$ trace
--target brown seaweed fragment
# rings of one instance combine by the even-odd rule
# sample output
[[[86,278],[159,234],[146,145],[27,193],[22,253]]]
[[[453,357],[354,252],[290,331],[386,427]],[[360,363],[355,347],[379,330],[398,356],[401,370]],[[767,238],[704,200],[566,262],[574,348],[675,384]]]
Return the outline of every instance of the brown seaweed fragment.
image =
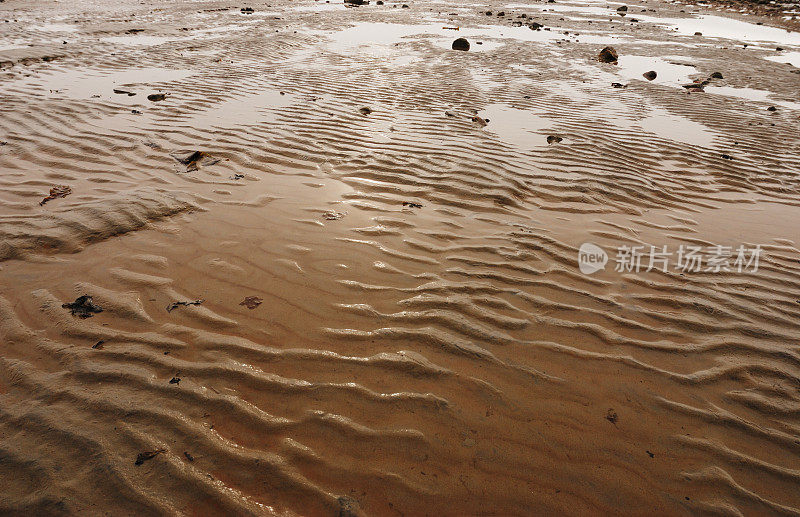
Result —
[[[247,296],[239,305],[245,306],[249,309],[252,310],[258,307],[263,301],[262,299],[256,296]]]
[[[205,300],[199,299],[192,301],[181,301],[173,302],[166,308],[167,312],[171,312],[175,309],[182,306],[198,305],[202,304]]]
[[[93,316],[93,314],[102,312],[103,308],[97,305],[92,302],[92,296],[84,295],[77,298],[75,302],[62,304],[62,308],[69,309],[72,315],[85,319]]]
[[[166,449],[161,448],[163,449],[159,449],[151,451],[147,451],[139,453],[135,461],[135,465],[138,466],[162,453],[166,453]]]
[[[40,207],[46,203],[51,200],[58,198],[63,198],[72,193],[71,187],[64,185],[58,185],[51,188],[49,195],[40,202]]]

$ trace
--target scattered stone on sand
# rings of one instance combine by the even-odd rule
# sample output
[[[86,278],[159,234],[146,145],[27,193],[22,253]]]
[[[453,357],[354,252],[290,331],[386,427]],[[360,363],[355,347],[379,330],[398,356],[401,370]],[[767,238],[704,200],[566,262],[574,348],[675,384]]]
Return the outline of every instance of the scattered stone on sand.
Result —
[[[466,38],[460,37],[453,41],[452,46],[452,50],[467,51],[470,49],[470,43]]]
[[[158,102],[162,101],[166,99],[166,94],[162,93],[158,93],[154,94],[147,95],[147,99],[152,102]]]
[[[177,308],[183,306],[200,305],[205,301],[202,299],[191,301],[182,301],[172,302],[166,309],[168,313],[171,312]]]
[[[445,115],[448,117],[456,118],[455,117],[457,116],[454,112],[450,111],[445,111]]]
[[[767,111],[773,112],[777,111],[777,108],[775,106],[771,106],[767,108]]]
[[[99,340],[90,348],[100,350],[104,349],[104,345],[105,341],[103,340]]]
[[[503,17],[505,16],[505,12],[503,11],[501,11],[497,13],[498,18],[499,17]]]
[[[141,28],[132,28],[125,31],[126,34],[135,34],[140,33],[145,31],[145,29]]]
[[[182,379],[176,376],[175,376],[170,379],[169,384],[179,384],[181,380]]]
[[[493,15],[492,11],[486,11],[485,14],[487,16],[491,16]]]
[[[166,452],[166,449],[161,448],[163,449],[159,449],[151,451],[147,451],[139,453],[135,461],[135,465],[138,466],[142,465],[146,461],[152,459],[158,455]]]
[[[424,206],[423,205],[418,203],[405,201],[403,203],[402,201],[402,206],[413,208],[421,208]]]
[[[344,0],[345,4],[358,6],[361,5],[365,5],[369,3],[369,0]]]
[[[186,166],[186,172],[190,172],[198,170],[200,166],[210,166],[219,162],[220,160],[203,151],[180,150],[169,154],[179,162]]]
[[[243,179],[245,176],[243,174],[239,174],[237,173],[230,177],[231,180],[236,180]]]
[[[138,110],[134,109],[132,109],[131,112],[132,114],[137,115],[142,115],[142,112]]]
[[[334,220],[339,220],[345,217],[346,214],[342,212],[338,212],[333,210],[328,210],[321,215],[324,219],[333,221]]]
[[[657,76],[657,72],[650,70],[652,71],[644,72],[643,77],[649,81],[653,81]]]
[[[615,412],[613,408],[609,408],[608,410],[605,418],[610,422],[615,425],[618,420],[618,416],[616,412]]]
[[[367,107],[363,107],[359,109],[359,112],[363,115],[368,115],[372,113],[372,112],[371,108]]]
[[[533,22],[527,25],[532,30],[540,31],[540,29],[541,31],[544,27],[545,26],[537,22]]]
[[[400,7],[405,8],[409,8],[409,5],[408,4],[404,4]]]
[[[126,90],[120,89],[113,89],[113,93],[118,94],[131,96],[135,96],[136,94],[135,92],[131,92]]]
[[[734,159],[731,155],[725,154],[721,154],[721,158],[728,160],[732,160]]]
[[[189,452],[185,451],[184,450],[184,455],[188,461],[193,462],[194,460],[194,458]]]
[[[45,204],[49,201],[59,198],[64,198],[72,193],[71,187],[64,185],[56,185],[50,189],[49,195],[42,199],[39,204],[41,206]]]
[[[647,453],[650,458],[654,458],[654,453],[650,452],[652,451],[646,450],[645,452]]]
[[[776,47],[776,51],[780,52],[784,50],[782,47]]]
[[[616,8],[617,12],[625,12],[629,9],[628,8],[626,5],[621,5],[623,6],[619,6],[617,9]]]
[[[254,13],[254,9],[250,7],[243,7],[245,8],[241,8],[241,13],[248,14],[252,14]]]
[[[103,312],[103,308],[93,303],[91,296],[86,295],[82,295],[74,301],[75,302],[62,304],[62,308],[69,309],[72,315],[83,319],[91,317],[97,313]]]
[[[482,127],[486,126],[488,124],[489,120],[476,115],[471,118],[472,121]]]
[[[244,300],[238,305],[244,306],[251,310],[256,308],[262,304],[263,300],[256,296],[249,296],[244,298]]]
[[[605,63],[611,63],[616,64],[618,61],[618,54],[616,50],[611,46],[607,46],[601,50],[598,56],[599,61]]]
[[[549,144],[558,143],[562,141],[563,139],[562,137],[554,135],[549,135],[547,138],[547,143]]]
[[[614,88],[626,88],[627,86],[627,84],[623,84],[618,82],[612,82],[611,85]]]
[[[698,32],[700,31],[696,32],[693,34],[696,36],[702,36],[702,32]]]
[[[723,74],[719,72],[713,72],[710,76],[710,78],[719,79],[723,79]]]

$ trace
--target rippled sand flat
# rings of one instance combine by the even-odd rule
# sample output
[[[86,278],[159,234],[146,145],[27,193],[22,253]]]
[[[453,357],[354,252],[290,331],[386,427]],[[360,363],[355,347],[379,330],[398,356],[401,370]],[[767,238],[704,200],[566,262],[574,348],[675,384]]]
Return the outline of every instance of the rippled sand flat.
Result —
[[[630,3],[624,17],[606,2],[471,3],[418,1],[356,7],[304,0],[239,5],[223,2],[97,2],[70,0],[44,5],[7,0],[0,10],[0,513],[16,515],[507,515],[692,514],[755,515],[800,513],[800,73],[800,35],[768,20],[666,2]],[[762,246],[758,271],[615,271],[617,247]],[[590,242],[610,254],[605,269],[586,275],[578,268],[579,247]],[[85,318],[65,307],[83,295],[101,310]],[[620,53],[618,65],[599,63],[597,53],[608,44]],[[701,93],[682,87],[718,72]],[[471,41],[468,53],[450,49],[457,36]]]

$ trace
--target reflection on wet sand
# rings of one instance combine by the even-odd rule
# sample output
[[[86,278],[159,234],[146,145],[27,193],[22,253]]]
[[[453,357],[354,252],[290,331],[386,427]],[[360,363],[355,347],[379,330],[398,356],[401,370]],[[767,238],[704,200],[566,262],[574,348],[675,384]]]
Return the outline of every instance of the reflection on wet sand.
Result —
[[[309,1],[256,4],[74,1],[47,6],[0,3],[0,80],[0,514],[322,515],[743,514],[798,513],[798,353],[800,308],[799,187],[794,33],[666,2],[623,3],[459,4],[448,1],[349,5]],[[762,250],[757,268],[735,268],[737,247]],[[581,248],[608,259],[589,274],[579,267]],[[689,249],[699,249],[703,268],[680,267]],[[654,250],[663,250],[669,268],[646,267]],[[643,249],[642,268],[632,268],[623,251]],[[599,51],[609,45],[618,58],[599,62]],[[469,41],[469,51],[452,50],[459,36]]]

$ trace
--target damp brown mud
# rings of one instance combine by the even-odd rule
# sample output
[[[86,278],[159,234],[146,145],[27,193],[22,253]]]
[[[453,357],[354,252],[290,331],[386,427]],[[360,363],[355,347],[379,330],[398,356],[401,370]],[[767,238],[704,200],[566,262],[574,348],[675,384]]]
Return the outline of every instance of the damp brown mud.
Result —
[[[252,14],[226,2],[61,2],[44,9],[7,0],[0,9],[0,514],[287,515],[800,514],[800,171],[798,33],[744,15],[664,2],[616,3],[469,3],[424,1],[355,7],[311,1],[252,4]],[[762,247],[758,271],[615,271],[618,246]],[[577,252],[586,242],[608,251],[606,270],[583,274]],[[598,51],[609,44],[620,54],[617,65],[597,61]],[[470,40],[467,52],[450,49],[457,36]],[[682,86],[715,75],[702,90]]]

